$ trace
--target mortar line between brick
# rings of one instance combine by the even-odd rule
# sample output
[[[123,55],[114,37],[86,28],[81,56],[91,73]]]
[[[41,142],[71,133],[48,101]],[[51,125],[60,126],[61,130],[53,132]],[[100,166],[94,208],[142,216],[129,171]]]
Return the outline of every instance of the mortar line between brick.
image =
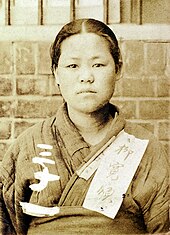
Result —
[[[158,120],[157,120],[153,123],[155,124],[154,127],[154,135],[158,137],[159,137],[158,124]]]
[[[128,121],[136,123],[142,123],[140,122],[144,123],[153,122],[154,125],[154,121],[161,123],[159,122],[170,122],[170,121],[169,121],[166,119],[125,119]]]
[[[167,33],[169,29],[169,25],[165,24],[146,24],[142,25],[126,24],[110,24],[109,27],[114,30],[116,35],[119,40],[144,40],[161,41],[165,42],[169,41],[169,36]],[[14,41],[33,41],[31,40],[37,41],[48,41],[52,42],[53,41],[56,34],[62,28],[60,27],[64,24],[59,24],[57,25],[35,26],[29,26],[29,27],[24,25],[18,26],[9,26],[1,27],[0,30],[0,34],[1,36],[0,41],[12,40],[11,39],[11,34]]]
[[[15,122],[15,114],[17,103],[16,85],[16,50],[15,43],[12,43],[12,52],[13,50],[12,56],[13,54],[12,58],[13,64],[12,63],[13,69],[12,77],[13,83],[13,93],[12,91],[13,96],[12,96],[14,100],[12,106],[12,115],[11,130],[11,139],[14,140],[14,136],[15,128],[14,124]]]
[[[56,100],[61,98],[61,95],[57,95],[53,96],[49,95],[50,96],[36,95],[12,95],[10,96],[0,96],[0,98],[2,101],[9,100],[13,100],[14,96],[15,97],[18,99],[20,99],[20,98],[24,100],[26,99],[27,100],[37,100],[42,99],[46,100],[51,99],[56,99]]]
[[[165,53],[164,57],[165,55],[165,74],[166,76],[166,71],[168,67],[168,45],[167,43],[166,48],[164,53]]]
[[[153,87],[154,91],[154,94],[157,98],[158,96],[158,82],[155,81],[153,84],[154,84],[154,89]]]
[[[135,109],[136,118],[139,119],[139,101],[137,99],[136,104],[136,111]]]
[[[38,75],[38,43],[36,42],[37,43],[33,43],[34,59],[35,63],[35,70],[34,74],[37,75]]]
[[[144,76],[147,76],[147,63],[146,65],[147,57],[147,42],[144,42],[143,47],[144,59],[143,64],[144,62],[143,66]]]
[[[111,100],[112,102],[117,101],[115,102],[120,101],[131,101],[129,102],[133,101],[137,101],[135,100],[142,101],[170,101],[170,97],[166,96],[168,97],[113,97]]]

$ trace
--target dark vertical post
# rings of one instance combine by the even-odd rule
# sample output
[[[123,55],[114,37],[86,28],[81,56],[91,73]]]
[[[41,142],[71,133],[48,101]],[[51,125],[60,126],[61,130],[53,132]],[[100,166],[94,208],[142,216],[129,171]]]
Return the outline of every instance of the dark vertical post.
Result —
[[[103,0],[103,19],[104,23],[108,24],[109,12],[109,1],[107,0]]]
[[[73,19],[74,21],[76,17],[75,6],[75,0],[70,0],[70,18],[71,22]]]
[[[7,22],[6,20],[7,24],[7,25],[11,25],[11,11],[10,13],[11,9],[11,0],[7,0],[6,14],[6,16]]]
[[[39,25],[43,25],[43,0],[38,0],[38,23]]]

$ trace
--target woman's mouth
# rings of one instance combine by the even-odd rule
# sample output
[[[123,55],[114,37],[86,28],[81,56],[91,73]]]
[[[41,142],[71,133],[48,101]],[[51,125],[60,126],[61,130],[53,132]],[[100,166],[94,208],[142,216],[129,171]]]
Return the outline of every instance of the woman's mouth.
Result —
[[[83,89],[85,90],[81,90],[76,93],[79,94],[90,94],[95,93],[97,92],[93,90],[89,90]]]

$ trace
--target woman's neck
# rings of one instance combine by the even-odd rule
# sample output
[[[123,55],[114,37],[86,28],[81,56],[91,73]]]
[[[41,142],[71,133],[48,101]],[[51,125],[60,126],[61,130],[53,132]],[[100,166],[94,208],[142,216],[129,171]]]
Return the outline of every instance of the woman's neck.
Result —
[[[102,141],[106,135],[109,129],[110,125],[113,120],[113,119],[109,112],[109,104],[101,109],[95,112],[88,114],[90,113],[84,113],[73,110],[68,108],[68,110],[69,116],[71,120],[77,128],[85,140],[87,142],[92,145],[95,145]]]

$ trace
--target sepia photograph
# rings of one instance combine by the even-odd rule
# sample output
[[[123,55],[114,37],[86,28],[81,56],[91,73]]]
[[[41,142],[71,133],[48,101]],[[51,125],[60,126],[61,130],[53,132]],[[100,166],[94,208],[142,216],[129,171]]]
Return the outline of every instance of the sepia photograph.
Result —
[[[159,235],[170,234],[170,198],[169,187],[170,161],[169,157],[170,139],[170,98],[169,94],[170,76],[170,0],[0,0],[0,235],[121,235],[152,234]]]

